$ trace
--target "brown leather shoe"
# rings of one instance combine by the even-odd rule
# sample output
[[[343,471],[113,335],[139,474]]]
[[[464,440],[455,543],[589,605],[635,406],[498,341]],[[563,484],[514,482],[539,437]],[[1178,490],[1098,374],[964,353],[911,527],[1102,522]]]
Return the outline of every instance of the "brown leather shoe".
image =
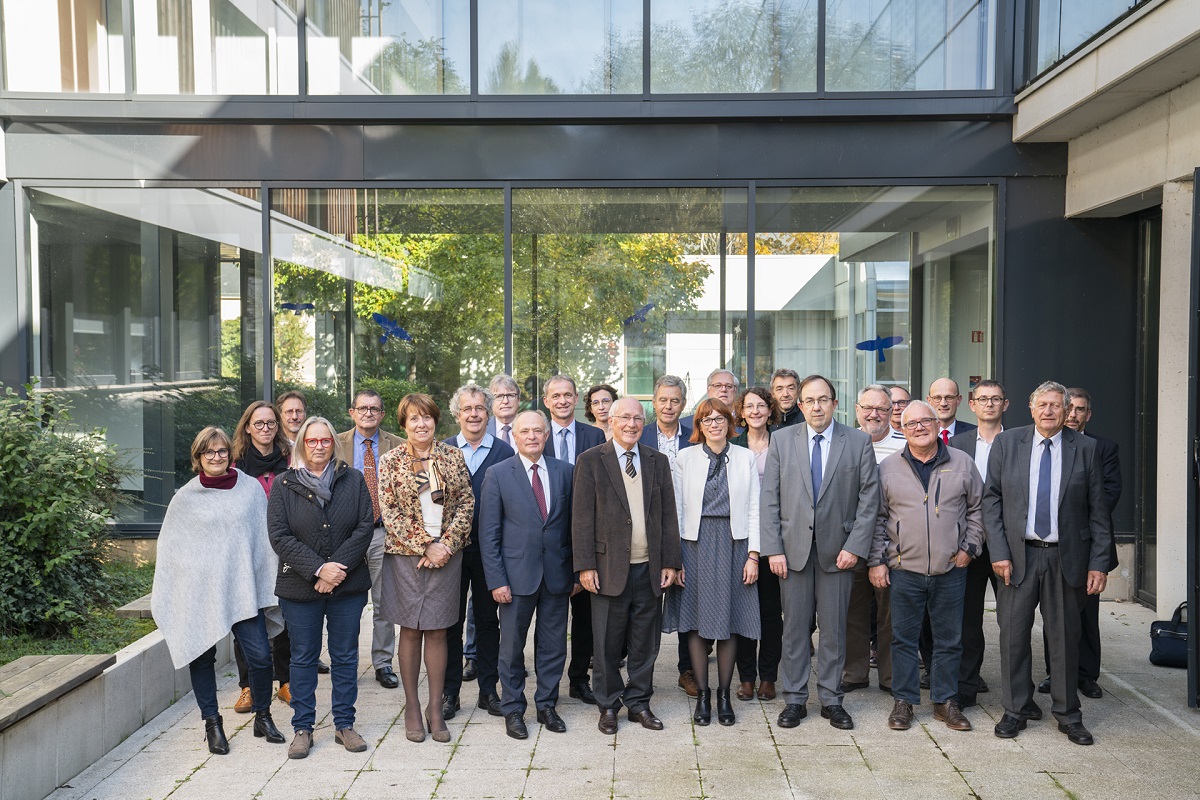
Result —
[[[913,706],[904,700],[896,699],[893,709],[888,718],[888,727],[893,730],[901,731],[910,729],[913,718]]]
[[[238,699],[233,706],[236,713],[251,713],[253,706],[253,702],[250,689],[251,688],[247,687],[242,689]]]
[[[751,701],[755,695],[753,682],[741,682],[739,688],[736,693],[737,699],[744,701]]]
[[[313,736],[311,731],[296,731],[295,736],[288,750],[288,759],[302,759],[307,757],[312,747]]]
[[[618,724],[617,714],[615,709],[603,709],[600,713],[598,728],[601,733],[607,735],[617,734]]]
[[[678,680],[678,685],[689,697],[696,698],[699,694],[699,689],[692,670],[688,669],[681,673]]]
[[[281,684],[277,694],[278,699],[284,702],[290,706],[292,701],[292,696],[290,692],[290,684],[288,683]]]
[[[651,730],[663,730],[663,724],[661,720],[655,716],[648,707],[640,712],[629,711],[628,715],[629,721],[639,723],[645,728]]]
[[[760,700],[767,701],[773,701],[776,697],[776,687],[774,681],[764,680],[760,682],[758,689],[758,696]]]
[[[956,699],[951,699],[943,703],[933,705],[935,720],[944,722],[949,729],[959,731],[972,731],[972,724],[963,713]]]
[[[364,739],[352,728],[348,728],[335,731],[334,741],[344,746],[347,751],[356,753],[366,751],[368,746]]]

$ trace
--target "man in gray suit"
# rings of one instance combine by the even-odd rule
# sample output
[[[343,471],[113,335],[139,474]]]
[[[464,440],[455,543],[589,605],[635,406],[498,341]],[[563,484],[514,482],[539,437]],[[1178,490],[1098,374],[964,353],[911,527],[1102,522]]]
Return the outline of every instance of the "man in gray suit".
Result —
[[[550,732],[563,733],[567,728],[555,709],[566,658],[568,601],[575,584],[571,551],[572,465],[542,455],[549,433],[549,422],[539,410],[520,413],[511,426],[518,455],[499,464],[485,475],[481,496],[480,545],[487,585],[499,607],[501,639],[499,673],[502,690],[501,706],[508,736],[522,740],[529,736],[523,717],[526,708],[524,648],[530,624],[536,610],[535,665],[537,680],[535,702],[537,720]]]
[[[1067,391],[1061,384],[1045,381],[1030,396],[1033,425],[1006,431],[995,437],[989,457],[983,504],[987,544],[998,581],[997,598],[1004,714],[994,731],[998,738],[1015,738],[1031,719],[1040,719],[1042,712],[1033,699],[1031,636],[1035,610],[1040,609],[1050,648],[1052,710],[1061,732],[1074,744],[1091,745],[1094,739],[1082,722],[1077,683],[1081,607],[1087,595],[1099,594],[1105,588],[1112,531],[1103,485],[1103,476],[1094,441],[1065,427]]]
[[[786,704],[777,721],[782,728],[796,727],[806,715],[811,654],[811,626],[815,612],[820,628],[817,689],[823,716],[835,729],[852,730],[853,720],[842,704],[841,679],[845,662],[846,622],[854,568],[869,552],[880,502],[877,466],[870,435],[833,422],[838,399],[830,381],[816,374],[800,382],[800,404],[807,422],[778,431],[771,439],[762,487],[760,514],[762,556],[768,556],[771,571],[780,578],[784,620],[783,696]]]

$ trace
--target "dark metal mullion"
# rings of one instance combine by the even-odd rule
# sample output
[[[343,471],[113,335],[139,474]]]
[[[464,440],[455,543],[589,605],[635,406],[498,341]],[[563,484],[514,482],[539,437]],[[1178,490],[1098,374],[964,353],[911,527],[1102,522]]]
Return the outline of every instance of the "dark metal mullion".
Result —
[[[135,85],[134,68],[135,68],[133,47],[134,25],[132,6],[132,0],[121,0],[122,27],[123,31],[122,42],[124,72],[124,89],[123,93],[126,100],[133,100]]]
[[[643,70],[642,93],[643,100],[649,100],[651,93],[651,0],[643,0],[643,20],[642,53]]]
[[[719,253],[719,357],[718,366],[722,368],[726,367],[726,333],[727,327],[726,316],[727,312],[726,305],[726,282],[727,276],[726,261],[727,239],[726,227],[723,222],[718,241]]]
[[[1200,361],[1200,236],[1195,235],[1200,229],[1200,193],[1193,193],[1189,333],[1188,394],[1188,428],[1189,464],[1187,498],[1187,575],[1188,683],[1187,694],[1189,707],[1196,708],[1200,699],[1197,683],[1200,676],[1200,616],[1195,612],[1200,606],[1200,568],[1197,563],[1200,558],[1200,531],[1197,482],[1200,478],[1200,420],[1197,413],[1197,403],[1200,398],[1197,389],[1197,366]],[[1194,171],[1193,186],[1200,182],[1200,167]]]
[[[35,357],[32,351],[32,316],[39,312],[41,297],[31,297],[33,258],[28,246],[30,217],[27,207],[24,182],[18,179],[12,181],[14,240],[12,244],[12,251],[16,268],[16,284],[17,334],[16,339],[17,361],[20,366],[19,373],[15,376],[19,388],[25,381],[45,374],[45,366],[40,352]],[[34,362],[39,365],[39,376],[31,375]],[[48,336],[47,331],[42,330],[41,337]]]
[[[825,85],[826,77],[825,63],[826,57],[826,36],[827,0],[818,0],[816,71],[816,93],[818,98],[824,98],[826,91]]]
[[[298,93],[298,102],[305,102],[308,98],[307,40],[307,0],[299,0],[297,12],[298,39],[297,43]]]
[[[263,398],[269,402],[273,402],[274,398],[273,303],[273,262],[271,254],[270,185],[265,181],[260,184],[260,193],[262,250],[261,287],[262,294],[261,307],[261,330],[263,381]]]
[[[513,342],[513,302],[514,298],[513,275],[512,214],[512,183],[505,183],[503,188],[504,206],[504,328],[503,336],[504,346],[504,370],[509,376],[513,374],[514,347]]]
[[[480,96],[480,86],[479,82],[480,68],[479,43],[479,5],[478,0],[470,0],[469,7],[470,20],[469,25],[469,39],[470,63],[469,78],[470,82],[469,97],[470,101],[478,101]]]
[[[755,181],[750,181],[748,186],[746,227],[747,231],[747,303],[746,318],[747,340],[747,364],[746,387],[755,385],[755,359],[756,353],[755,330],[755,273],[756,187]]]
[[[995,247],[994,258],[994,270],[991,278],[994,294],[993,312],[994,316],[989,334],[989,345],[992,349],[993,365],[992,374],[1005,385],[1010,384],[1004,370],[1004,349],[998,346],[999,342],[1003,341],[1005,301],[1005,269],[1006,247],[1007,179],[1001,178],[998,182],[993,210]],[[913,290],[910,283],[910,297]]]

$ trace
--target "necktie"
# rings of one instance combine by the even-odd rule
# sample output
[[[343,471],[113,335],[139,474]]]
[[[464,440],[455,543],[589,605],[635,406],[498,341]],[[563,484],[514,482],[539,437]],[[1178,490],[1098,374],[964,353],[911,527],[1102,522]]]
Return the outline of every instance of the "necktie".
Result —
[[[570,459],[569,455],[568,442],[569,429],[564,428],[560,432],[560,438],[558,450],[558,459],[574,464],[574,461]]]
[[[821,444],[823,437],[821,434],[817,434],[814,438],[811,469],[814,505],[819,496],[822,480],[822,472],[823,468],[822,459],[822,448]]]
[[[546,499],[543,486],[541,480],[538,475],[538,464],[532,464],[531,467],[533,474],[531,483],[535,499],[543,522],[548,518],[548,511]]]
[[[634,453],[631,451],[626,451],[624,455],[626,459],[626,464],[624,470],[627,475],[631,478],[636,478],[637,474],[636,468],[634,467],[633,460]]]
[[[1042,443],[1044,447],[1043,453],[1040,459],[1035,510],[1034,531],[1039,538],[1046,539],[1051,533],[1051,488],[1052,480],[1051,475],[1052,469],[1051,440],[1043,439]]]
[[[948,446],[949,444],[949,436],[948,429],[943,429],[941,432],[941,439],[943,443]]]
[[[507,424],[501,427],[500,437],[503,442],[507,444],[511,445],[510,434],[511,426]]]
[[[363,470],[365,481],[370,493],[374,518],[377,522],[381,517],[380,508],[378,497],[378,484],[376,466],[376,461],[373,451],[372,440],[364,440],[365,450],[363,461]]]

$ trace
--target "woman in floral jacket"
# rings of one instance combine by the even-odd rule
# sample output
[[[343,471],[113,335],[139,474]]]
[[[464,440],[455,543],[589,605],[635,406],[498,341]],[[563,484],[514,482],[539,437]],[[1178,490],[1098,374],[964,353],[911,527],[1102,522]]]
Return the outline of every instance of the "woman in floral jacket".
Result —
[[[386,533],[381,592],[383,618],[401,627],[398,645],[399,666],[406,700],[405,720],[406,736],[410,741],[423,742],[425,735],[417,692],[422,651],[422,643],[430,697],[424,718],[435,741],[447,742],[451,739],[442,714],[441,704],[447,660],[446,630],[457,622],[462,558],[459,554],[469,541],[474,504],[469,474],[461,450],[436,442],[435,434],[441,411],[427,394],[410,394],[403,398],[396,411],[407,436],[405,445],[382,455],[379,468],[379,500]]]

